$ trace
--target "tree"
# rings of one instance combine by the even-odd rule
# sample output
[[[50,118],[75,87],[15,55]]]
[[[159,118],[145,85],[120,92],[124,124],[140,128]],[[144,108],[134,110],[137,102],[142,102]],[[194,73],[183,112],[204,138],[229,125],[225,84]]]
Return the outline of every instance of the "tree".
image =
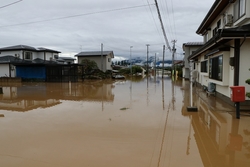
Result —
[[[87,59],[83,59],[81,62],[82,65],[83,63],[84,67],[83,66],[85,73],[89,73],[91,71],[95,69],[98,69],[97,63],[95,61]]]

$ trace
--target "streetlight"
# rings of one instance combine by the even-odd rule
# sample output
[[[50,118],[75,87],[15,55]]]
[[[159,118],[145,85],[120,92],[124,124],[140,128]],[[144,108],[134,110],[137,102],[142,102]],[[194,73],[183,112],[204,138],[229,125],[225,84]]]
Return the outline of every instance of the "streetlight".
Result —
[[[150,45],[148,44],[146,44],[147,48],[147,76],[148,74],[148,60],[149,48]]]
[[[132,59],[131,58],[132,54],[132,50],[133,46],[130,46],[130,72],[132,77]]]

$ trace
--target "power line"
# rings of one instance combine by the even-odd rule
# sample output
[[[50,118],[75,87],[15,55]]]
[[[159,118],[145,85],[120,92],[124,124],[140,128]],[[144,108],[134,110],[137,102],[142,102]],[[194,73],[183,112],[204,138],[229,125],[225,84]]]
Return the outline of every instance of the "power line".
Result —
[[[24,0],[18,0],[20,1],[16,1],[12,3],[5,5],[0,7],[0,9],[3,8],[13,5],[22,1]]]
[[[175,32],[174,30],[175,34],[174,34],[176,37],[176,32],[175,19],[174,9],[173,5],[173,1],[171,0],[172,6],[173,20],[174,24],[174,28]]]
[[[171,34],[173,34],[172,28],[171,24],[172,25],[171,23],[170,14],[168,7],[168,5],[167,1],[163,0],[159,2],[161,2],[163,1],[163,3],[159,3],[159,6],[162,6],[162,10],[160,11],[164,11],[162,13],[163,16],[164,14],[167,16],[163,17],[165,16],[162,17],[166,19],[163,19],[163,22],[166,23],[166,22],[169,23],[164,25],[168,25],[170,27],[166,29],[168,30],[167,31],[169,32],[170,39],[171,38]]]
[[[157,0],[155,0],[155,4],[157,9],[158,15],[161,25],[161,26],[163,33],[166,44],[168,49],[171,51],[171,48],[168,41],[165,30],[162,20],[159,8]]]
[[[157,31],[159,35],[160,36],[161,36],[157,25],[153,14],[152,10],[149,5],[150,5],[148,0],[147,1],[151,14],[152,17]]]
[[[81,14],[73,15],[62,17],[60,17],[52,19],[47,19],[38,21],[34,21],[22,23],[17,24],[7,25],[0,26],[0,28],[5,27],[18,26],[32,24],[46,22],[58,20],[69,19],[69,18],[80,17],[90,15],[105,13],[117,11],[124,10],[132,9],[137,8],[143,7],[151,5],[155,5],[153,4],[149,4],[147,5],[143,5],[133,6],[121,8],[107,10],[94,12],[87,13]]]

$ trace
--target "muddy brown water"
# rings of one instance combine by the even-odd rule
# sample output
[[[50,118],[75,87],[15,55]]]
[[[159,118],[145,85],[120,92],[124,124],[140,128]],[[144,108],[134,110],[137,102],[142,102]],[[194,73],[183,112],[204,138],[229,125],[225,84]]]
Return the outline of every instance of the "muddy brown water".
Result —
[[[201,89],[194,89],[194,106],[198,107],[198,112],[187,112],[190,94],[188,81],[180,80],[174,81],[167,76],[163,78],[159,77],[133,78],[133,80],[84,81],[83,83],[26,83],[9,85],[1,83],[3,92],[0,96],[0,114],[4,115],[0,120],[0,167],[7,167],[180,167],[184,166],[203,167],[248,167],[250,163],[250,118],[248,113],[241,114],[241,119],[235,119],[234,109],[213,96],[207,97]]]

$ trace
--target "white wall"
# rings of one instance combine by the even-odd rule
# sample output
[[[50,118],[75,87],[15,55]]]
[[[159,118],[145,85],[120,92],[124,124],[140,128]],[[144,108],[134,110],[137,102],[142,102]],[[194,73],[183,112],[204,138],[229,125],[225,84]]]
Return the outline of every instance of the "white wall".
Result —
[[[250,79],[250,73],[249,69],[250,69],[250,39],[249,39],[244,42],[245,43],[241,46],[240,59],[240,70],[239,81],[239,85],[244,86],[245,86],[246,90],[246,92],[250,92],[250,84],[249,86],[246,82],[245,84],[246,79]]]
[[[3,56],[12,56],[19,55],[20,58],[22,58],[22,51],[1,51],[0,54],[1,58]]]
[[[99,69],[101,70],[101,56],[91,57],[92,56],[88,57],[78,57],[78,63],[80,64],[83,59],[86,59],[91,60],[96,62]],[[108,68],[107,61],[108,61],[107,58],[109,56],[103,56],[103,70],[105,71],[112,68],[111,67],[110,65]],[[112,59],[110,63],[111,65],[112,61]]]
[[[7,77],[5,76],[9,77],[9,64],[0,64],[0,77]]]

